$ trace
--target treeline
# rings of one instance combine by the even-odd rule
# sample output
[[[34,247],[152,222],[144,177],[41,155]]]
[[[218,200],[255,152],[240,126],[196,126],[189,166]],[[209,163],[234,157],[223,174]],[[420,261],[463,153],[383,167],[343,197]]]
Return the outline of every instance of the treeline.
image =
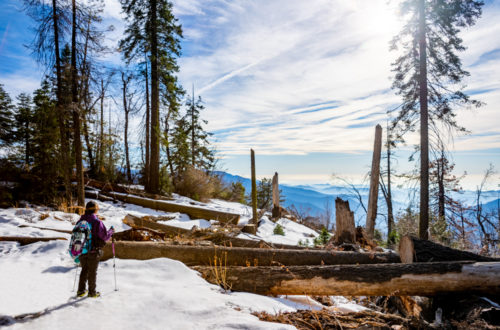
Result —
[[[211,175],[216,165],[215,150],[210,143],[210,134],[203,129],[207,122],[201,118],[204,107],[201,96],[189,95],[178,81],[178,59],[181,55],[182,27],[172,13],[172,4],[166,0],[121,0],[122,9],[126,16],[126,29],[118,48],[123,60],[122,65],[112,67],[101,60],[104,55],[116,51],[105,46],[104,37],[114,27],[104,28],[102,23],[103,1],[51,0],[24,0],[24,10],[34,20],[36,27],[33,42],[30,46],[34,58],[47,69],[39,89],[32,94],[22,93],[15,102],[0,84],[0,139],[1,157],[0,180],[18,183],[12,200],[21,198],[46,203],[62,203],[83,205],[85,180],[89,178],[118,183],[141,183],[149,193],[167,193],[178,192],[200,199],[221,195],[237,199],[242,196],[233,197],[232,188],[224,186],[219,179]],[[130,142],[132,117],[142,117],[139,141]],[[111,120],[111,108],[119,112],[120,126]],[[207,188],[199,188],[198,180],[205,180]],[[134,155],[141,160],[134,163]]]

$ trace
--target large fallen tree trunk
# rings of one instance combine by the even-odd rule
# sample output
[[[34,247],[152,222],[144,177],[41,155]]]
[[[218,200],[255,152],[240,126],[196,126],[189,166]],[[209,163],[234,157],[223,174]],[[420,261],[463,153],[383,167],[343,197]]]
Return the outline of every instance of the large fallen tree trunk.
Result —
[[[487,257],[465,251],[458,250],[451,248],[426,240],[422,240],[412,236],[407,235],[402,238],[399,245],[399,254],[403,263],[422,262],[458,261],[470,260],[473,261],[500,261],[498,259]]]
[[[462,262],[443,262],[441,263],[384,264],[321,266],[259,267],[224,267],[224,284],[230,286],[232,290],[274,295],[332,295],[355,296],[373,296],[410,295],[429,296],[446,293],[461,293],[500,294],[500,263],[496,262],[484,263]],[[213,267],[197,266],[192,268],[200,272],[205,279],[212,283],[220,285],[220,272],[215,274]]]
[[[201,239],[213,242],[213,244],[234,247],[250,247],[254,248],[259,247],[291,249],[303,249],[303,247],[283,244],[276,244],[270,243],[260,240],[253,240],[227,236],[223,233],[215,233],[203,230],[197,231],[193,231],[186,229],[167,225],[146,219],[137,217],[129,214],[125,218],[123,222],[131,227],[136,229],[147,228],[163,232],[167,234],[170,237],[182,236]]]
[[[34,237],[14,236],[0,236],[0,241],[12,241],[19,242],[21,246],[22,245],[26,245],[29,244],[43,241],[60,240],[67,240],[66,238],[62,237]]]
[[[133,195],[109,192],[103,194],[124,202],[167,212],[177,212],[189,215],[193,219],[197,219],[216,220],[222,223],[230,223],[237,224],[241,215],[227,212],[223,212],[205,208],[194,206],[183,205],[163,200],[157,200]]]
[[[165,257],[178,260],[188,265],[209,265],[214,263],[215,257],[224,264],[228,266],[261,266],[282,265],[286,266],[293,265],[318,265],[383,263],[399,262],[399,257],[393,253],[364,253],[336,251],[316,250],[265,249],[255,248],[226,247],[206,246],[174,245],[158,242],[146,242],[116,241],[115,246],[116,257],[124,259],[135,259],[142,260]],[[112,257],[112,251],[109,243],[104,249],[103,261]]]

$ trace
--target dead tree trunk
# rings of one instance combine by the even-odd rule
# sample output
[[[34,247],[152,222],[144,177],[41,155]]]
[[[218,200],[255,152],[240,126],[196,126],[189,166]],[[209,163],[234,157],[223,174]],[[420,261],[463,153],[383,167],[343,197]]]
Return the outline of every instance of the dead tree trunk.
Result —
[[[354,213],[350,210],[348,201],[343,201],[341,198],[337,197],[335,201],[336,213],[336,234],[335,239],[337,244],[348,243],[355,243],[355,232],[354,217]]]
[[[257,205],[257,190],[256,181],[255,158],[255,154],[253,149],[251,149],[251,187],[252,209],[252,219],[250,224],[245,227],[244,231],[255,235],[257,231],[258,222]]]
[[[354,296],[398,296],[407,295],[430,296],[446,293],[455,293],[470,294],[475,293],[486,294],[500,294],[500,263],[444,262],[440,263],[394,264],[376,264],[321,266],[260,267],[242,267],[238,266],[226,267],[226,283],[235,291],[241,291],[273,295],[331,295]],[[211,283],[218,284],[213,272],[213,267],[198,266],[193,268],[201,273],[204,278]]]
[[[470,252],[453,249],[427,240],[423,240],[410,236],[404,236],[401,240],[399,246],[399,251],[402,263],[425,262],[463,261],[465,260],[480,261],[497,261],[500,259],[491,258],[475,254]]]
[[[228,266],[272,266],[311,265],[364,264],[399,262],[399,257],[393,253],[363,253],[339,251],[332,252],[323,250],[287,249],[270,249],[235,247],[207,246],[177,245],[155,242],[131,241],[116,241],[115,246],[116,257],[123,259],[131,259],[144,260],[163,257],[178,260],[188,265],[210,265],[216,257]],[[109,244],[104,250],[103,260],[113,257],[111,248]]]
[[[273,203],[272,214],[272,218],[278,219],[281,217],[280,204],[280,196],[279,187],[278,174],[276,171],[275,173],[272,180],[272,191]]]
[[[374,234],[375,223],[377,214],[378,193],[379,187],[380,165],[381,154],[382,136],[382,129],[380,125],[377,125],[375,131],[374,151],[373,152],[372,165],[370,177],[370,187],[368,207],[366,222],[366,230],[369,238],[373,238]]]

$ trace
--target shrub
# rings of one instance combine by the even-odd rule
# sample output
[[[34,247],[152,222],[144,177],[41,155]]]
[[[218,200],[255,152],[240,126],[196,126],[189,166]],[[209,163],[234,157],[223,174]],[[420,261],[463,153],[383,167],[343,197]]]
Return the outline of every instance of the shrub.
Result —
[[[178,194],[200,201],[206,201],[214,196],[215,191],[216,179],[211,176],[205,172],[201,170],[196,169],[192,167],[188,167],[185,172],[180,175],[175,187]]]
[[[273,232],[274,235],[280,235],[285,236],[285,233],[283,227],[279,224],[277,224],[274,229]]]

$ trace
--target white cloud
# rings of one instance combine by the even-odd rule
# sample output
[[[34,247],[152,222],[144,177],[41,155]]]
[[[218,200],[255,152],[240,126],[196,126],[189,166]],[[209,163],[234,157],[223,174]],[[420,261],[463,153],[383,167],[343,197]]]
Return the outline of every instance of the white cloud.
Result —
[[[401,100],[390,91],[390,64],[396,55],[389,51],[388,42],[399,31],[400,21],[396,14],[397,3],[384,1],[331,1],[313,0],[309,1],[265,1],[239,2],[233,7],[222,1],[190,1],[190,5],[200,8],[200,16],[188,21],[190,30],[196,31],[197,40],[206,40],[209,46],[204,45],[200,53],[195,52],[196,44],[189,44],[192,55],[181,59],[181,81],[186,85],[195,84],[206,102],[205,118],[209,120],[209,129],[217,131],[218,149],[229,154],[246,154],[249,147],[258,148],[261,153],[278,154],[299,154],[313,152],[358,152],[371,150],[373,129],[376,123],[385,124],[385,112]],[[464,35],[466,44],[470,42],[470,51],[464,54],[466,65],[472,64],[486,51],[494,49],[500,41],[496,36],[500,31],[495,12],[487,13],[485,8],[485,14],[478,24]],[[496,61],[490,61],[469,69],[472,75],[468,82],[471,89],[499,88],[500,67]],[[481,110],[481,118],[461,110],[458,121],[474,132],[494,131],[493,125],[500,119],[489,104]],[[495,136],[483,137],[473,135],[455,142],[458,149],[500,147],[500,142]],[[339,106],[333,109],[304,112],[311,105],[335,100]],[[491,104],[497,104],[499,92],[493,92],[490,97],[496,98]],[[484,117],[496,118],[485,124]]]

